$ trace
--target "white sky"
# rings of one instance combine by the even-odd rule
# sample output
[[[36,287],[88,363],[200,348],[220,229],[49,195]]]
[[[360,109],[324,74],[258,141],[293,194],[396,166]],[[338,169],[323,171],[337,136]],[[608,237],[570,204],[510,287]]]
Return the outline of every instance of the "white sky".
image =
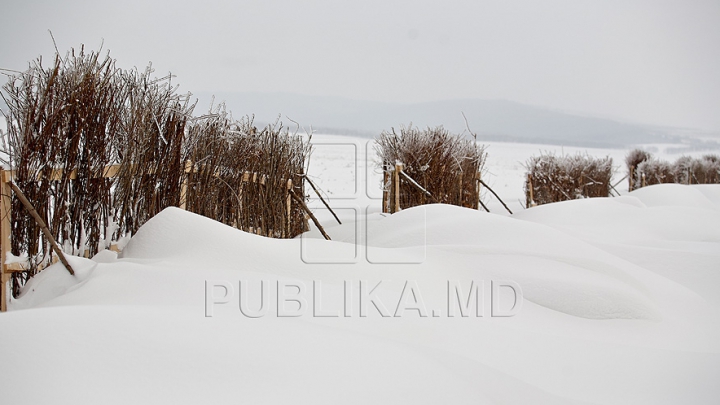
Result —
[[[62,53],[83,43],[96,50],[102,41],[122,68],[143,67],[151,60],[159,75],[172,71],[183,91],[227,91],[284,92],[377,101],[412,102],[459,98],[506,99],[535,105],[645,123],[720,130],[720,0],[646,0],[388,1],[290,1],[223,1],[75,0],[61,1],[4,0],[0,6],[0,68],[24,69],[29,61],[40,55],[52,57],[53,47],[47,29],[52,30]]]

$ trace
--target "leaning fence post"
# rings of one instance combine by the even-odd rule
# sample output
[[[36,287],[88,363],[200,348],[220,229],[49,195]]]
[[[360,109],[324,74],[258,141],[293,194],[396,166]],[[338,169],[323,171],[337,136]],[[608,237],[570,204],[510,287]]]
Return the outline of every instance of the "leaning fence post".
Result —
[[[7,304],[9,300],[8,284],[10,277],[10,273],[8,267],[5,263],[7,259],[7,253],[10,252],[11,246],[11,189],[9,183],[12,179],[12,172],[0,169],[0,255],[0,311],[4,312],[7,311]]]
[[[49,244],[60,260],[61,262],[71,275],[76,275],[72,267],[66,259],[64,254],[57,244],[52,234],[44,220],[42,219],[33,206],[18,187],[12,182],[7,183],[15,193],[18,198],[25,207],[40,228]]]

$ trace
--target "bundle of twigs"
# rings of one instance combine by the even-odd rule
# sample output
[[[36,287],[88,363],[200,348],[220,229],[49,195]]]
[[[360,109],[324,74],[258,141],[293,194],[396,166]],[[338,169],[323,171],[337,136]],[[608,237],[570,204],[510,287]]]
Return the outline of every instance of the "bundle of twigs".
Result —
[[[478,146],[474,141],[459,135],[452,135],[442,127],[430,128],[423,130],[410,126],[401,128],[398,134],[393,127],[390,132],[384,131],[376,140],[375,149],[382,163],[384,172],[388,173],[395,169],[396,162],[402,162],[404,173],[429,193],[424,192],[404,176],[401,176],[399,198],[401,207],[405,208],[433,202],[452,204],[474,208],[478,208],[479,196],[478,178],[484,164],[486,156],[483,146]],[[390,185],[387,180],[383,186],[389,192]],[[384,207],[389,203],[385,200]]]
[[[580,154],[563,156],[559,157],[552,154],[542,154],[538,156],[533,156],[526,162],[525,166],[528,171],[528,181],[525,186],[526,198],[526,206],[531,206],[586,197],[609,197],[611,188],[612,162],[611,157],[597,158]]]

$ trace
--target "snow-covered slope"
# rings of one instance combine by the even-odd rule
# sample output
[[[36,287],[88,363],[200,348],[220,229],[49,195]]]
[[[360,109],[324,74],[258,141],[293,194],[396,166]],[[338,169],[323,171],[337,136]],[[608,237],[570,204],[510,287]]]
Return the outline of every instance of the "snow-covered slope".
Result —
[[[173,207],[153,218],[134,236],[119,259],[107,251],[90,260],[72,257],[78,275],[73,277],[57,264],[33,279],[8,313],[0,315],[0,362],[6,371],[0,381],[3,403],[458,403],[609,404],[714,403],[720,396],[720,293],[720,187],[663,185],[644,188],[621,198],[580,200],[532,208],[510,217],[441,205],[418,207],[389,216],[371,212],[355,221],[327,227],[334,241],[321,240],[314,233],[292,240],[275,240],[248,234]],[[478,285],[478,318],[469,291]],[[468,305],[469,316],[462,317],[460,305]]]

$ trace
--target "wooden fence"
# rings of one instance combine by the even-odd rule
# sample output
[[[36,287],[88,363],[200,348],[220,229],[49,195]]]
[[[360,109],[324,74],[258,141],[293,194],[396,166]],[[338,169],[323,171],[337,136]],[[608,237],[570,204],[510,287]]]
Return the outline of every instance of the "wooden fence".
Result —
[[[405,172],[403,163],[396,163],[394,167],[385,163],[383,173],[383,195],[382,210],[386,213],[394,213],[404,209],[419,205],[434,203],[440,203],[456,205],[468,208],[479,209],[480,199],[480,172],[470,173],[464,176],[462,172],[458,172],[447,182],[453,185],[447,188],[451,192],[436,196]]]
[[[0,311],[5,313],[10,293],[8,286],[13,273],[30,271],[30,262],[7,264],[8,255],[11,251],[12,219],[12,201],[13,193],[11,185],[15,178],[15,171],[0,169],[0,252],[2,259],[0,270]],[[293,211],[293,200],[298,204],[298,208],[304,212],[302,228],[307,229],[307,218],[312,215],[302,200],[293,190],[293,179],[283,179],[282,183],[286,197],[284,213],[286,217],[284,229],[265,229],[260,226],[247,226],[241,222],[235,221],[231,225],[247,232],[270,237],[290,237],[291,222]],[[269,180],[269,175],[251,172],[244,172],[242,176],[242,183],[236,195],[242,196],[245,188],[242,184],[251,183],[265,188],[267,184],[278,184]],[[189,176],[185,175],[182,183],[179,208],[186,209],[188,196]],[[115,178],[120,172],[121,165],[105,166],[101,178]],[[66,174],[63,169],[55,169],[46,179],[50,181],[58,181]],[[185,173],[190,174],[196,172],[198,167],[191,162],[185,162]],[[74,179],[78,176],[74,170],[67,174],[68,178]],[[45,253],[51,257],[50,264],[57,262],[57,256]],[[109,249],[116,251],[120,251],[114,243]],[[39,271],[44,267],[38,266]],[[89,250],[85,254],[89,256]]]

